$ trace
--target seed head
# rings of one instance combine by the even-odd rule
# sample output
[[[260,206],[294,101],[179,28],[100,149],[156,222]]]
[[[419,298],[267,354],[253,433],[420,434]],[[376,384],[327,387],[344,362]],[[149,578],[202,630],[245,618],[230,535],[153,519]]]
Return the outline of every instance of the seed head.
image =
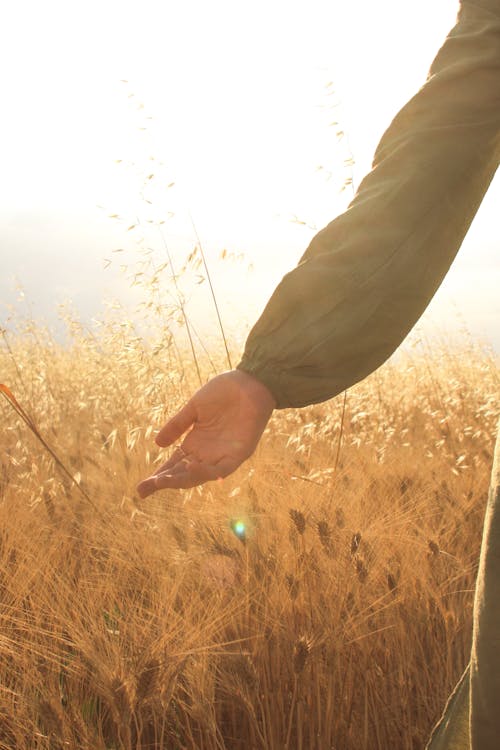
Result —
[[[132,712],[132,704],[129,687],[127,683],[116,674],[111,681],[111,690],[113,698],[113,707],[121,722],[127,722]]]
[[[361,541],[361,534],[362,533],[358,532],[352,536],[351,543],[350,551],[352,556],[354,556],[357,552],[359,548]]]
[[[41,700],[39,706],[40,717],[43,723],[49,732],[55,735],[59,738],[61,738],[63,727],[63,718],[60,705],[57,705],[55,701],[51,699],[52,700]]]
[[[342,508],[337,508],[335,512],[335,516],[336,524],[338,528],[344,528],[346,524],[345,515],[345,514]]]
[[[357,556],[356,561],[356,570],[358,579],[361,583],[365,582],[368,576],[368,569],[363,559]]]
[[[305,636],[301,636],[294,645],[293,665],[294,673],[297,675],[303,671],[311,650],[311,642]]]
[[[136,699],[139,704],[147,700],[154,692],[159,674],[159,667],[160,667],[158,659],[152,659],[147,662],[138,680],[137,684]]]
[[[290,509],[289,512],[290,517],[297,531],[300,535],[304,534],[306,526],[306,520],[304,515],[301,511],[294,509]]]
[[[233,666],[234,672],[242,683],[250,690],[253,690],[258,684],[258,676],[252,660],[248,655],[242,653],[236,656]]]
[[[332,531],[327,521],[323,520],[319,521],[317,525],[318,535],[322,546],[327,555],[332,556],[333,551],[332,542]]]
[[[174,538],[179,548],[184,552],[188,552],[188,542],[185,531],[176,525],[172,525],[171,530]]]
[[[432,540],[428,540],[428,545],[430,553],[434,556],[438,556],[440,554],[440,550],[439,546],[436,542]]]
[[[397,586],[397,583],[395,578],[393,574],[389,572],[387,575],[387,581],[388,587],[391,592],[394,592]]]
[[[321,543],[325,545],[331,541],[331,535],[332,533],[327,521],[318,521],[317,528]]]
[[[289,594],[292,600],[294,600],[297,598],[299,590],[299,582],[297,578],[292,574],[287,574],[285,578],[289,590]]]

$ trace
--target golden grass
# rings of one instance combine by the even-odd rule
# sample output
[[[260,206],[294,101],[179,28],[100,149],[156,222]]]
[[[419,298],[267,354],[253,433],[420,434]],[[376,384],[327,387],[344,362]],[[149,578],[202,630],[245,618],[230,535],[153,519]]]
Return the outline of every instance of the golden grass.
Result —
[[[162,457],[151,435],[195,387],[166,335],[156,357],[130,328],[115,326],[102,331],[98,338],[81,332],[65,350],[39,332],[10,337],[0,353],[0,380],[8,385],[97,508],[96,512],[3,399],[0,447],[0,749],[119,748],[310,750],[415,750],[422,747],[448,693],[468,661],[473,593],[497,415],[498,373],[493,359],[482,351],[426,353],[389,364],[349,392],[338,469],[334,473],[343,399],[301,410],[277,412],[255,456],[229,479],[187,492],[166,492],[142,502],[134,496],[134,485]],[[237,519],[245,522],[245,533],[235,533]]]

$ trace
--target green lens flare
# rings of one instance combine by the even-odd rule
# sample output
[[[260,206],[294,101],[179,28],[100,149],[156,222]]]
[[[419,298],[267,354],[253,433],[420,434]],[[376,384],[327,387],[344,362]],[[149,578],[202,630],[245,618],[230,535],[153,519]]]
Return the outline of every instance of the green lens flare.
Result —
[[[239,539],[244,539],[246,534],[246,527],[244,521],[231,521],[231,527],[233,531]]]
[[[245,532],[245,525],[243,521],[236,521],[233,525],[233,529],[234,533],[238,536],[244,536]]]

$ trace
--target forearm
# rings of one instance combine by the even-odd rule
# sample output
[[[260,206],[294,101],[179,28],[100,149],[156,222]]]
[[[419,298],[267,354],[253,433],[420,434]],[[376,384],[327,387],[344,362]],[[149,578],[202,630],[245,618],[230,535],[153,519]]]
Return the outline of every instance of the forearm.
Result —
[[[498,165],[500,145],[500,1],[483,0],[484,7],[464,2],[458,21],[436,57],[425,85],[396,117],[378,145],[371,173],[365,178],[348,210],[315,236],[297,268],[284,277],[250,335],[239,367],[262,381],[275,396],[278,407],[306,405],[332,397],[373,371],[395,350],[428,305],[457,252]]]

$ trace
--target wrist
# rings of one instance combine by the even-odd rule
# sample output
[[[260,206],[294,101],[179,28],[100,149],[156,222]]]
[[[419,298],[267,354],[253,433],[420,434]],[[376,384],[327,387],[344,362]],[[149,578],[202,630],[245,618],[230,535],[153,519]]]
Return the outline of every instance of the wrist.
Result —
[[[269,387],[266,385],[254,375],[249,373],[239,368],[232,371],[251,400],[264,410],[271,412],[277,407],[277,401]]]

